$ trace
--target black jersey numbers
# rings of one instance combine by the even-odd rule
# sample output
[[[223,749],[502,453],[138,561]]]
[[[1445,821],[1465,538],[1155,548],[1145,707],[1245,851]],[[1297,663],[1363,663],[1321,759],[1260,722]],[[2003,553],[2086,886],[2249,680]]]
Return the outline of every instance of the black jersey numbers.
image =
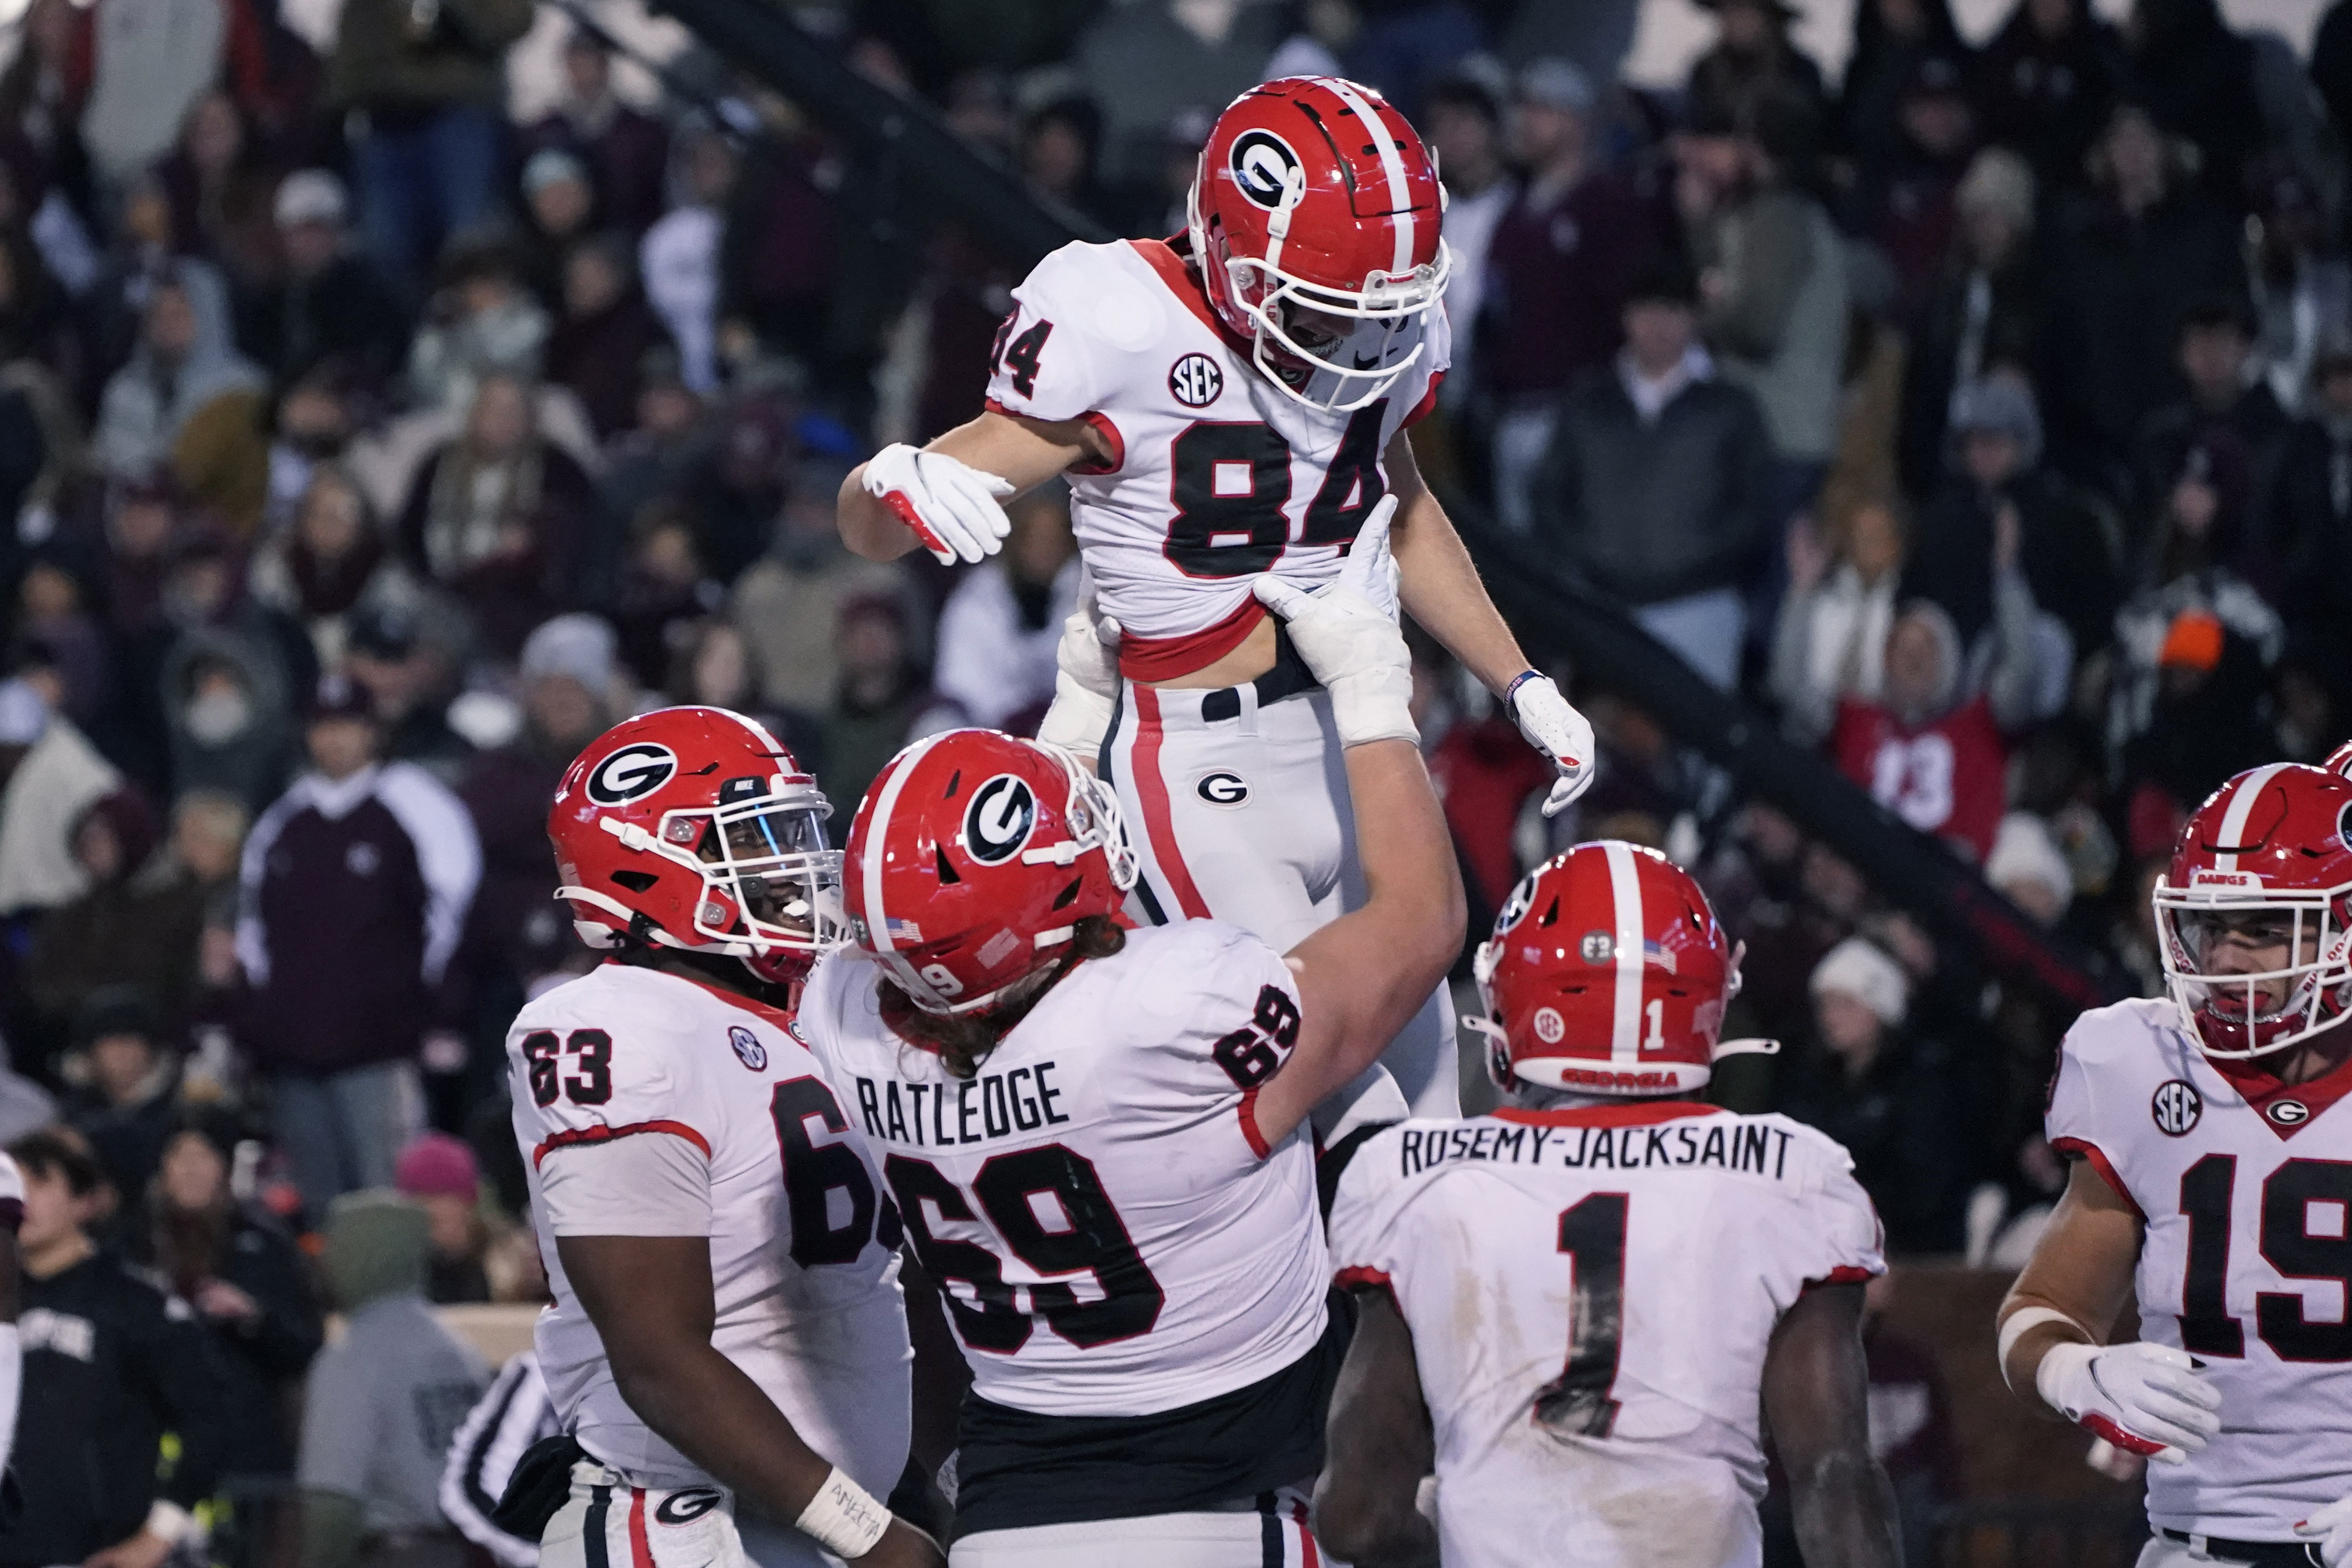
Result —
[[[528,1086],[535,1104],[542,1108],[553,1105],[560,1094],[576,1105],[593,1106],[609,1103],[612,1091],[612,1041],[608,1032],[595,1029],[572,1030],[560,1043],[553,1030],[537,1030],[524,1037],[521,1046],[526,1064]],[[562,1057],[572,1057],[575,1071],[566,1074]]]
[[[1220,1038],[1212,1048],[1212,1057],[1239,1089],[1249,1090],[1262,1083],[1280,1067],[1296,1043],[1301,1021],[1297,1007],[1287,994],[1276,986],[1262,986],[1250,1023]]]
[[[1386,494],[1381,465],[1381,433],[1388,402],[1382,398],[1353,413],[1316,494],[1307,510],[1300,540],[1306,545],[1351,544],[1371,509]]]
[[[972,1179],[970,1197],[930,1163],[894,1153],[885,1161],[885,1173],[902,1213],[916,1256],[938,1285],[961,1338],[974,1351],[1010,1355],[1025,1344],[1038,1321],[1081,1350],[1135,1337],[1153,1327],[1166,1300],[1090,1162],[1060,1144],[992,1156]],[[1092,1276],[1083,1297],[1076,1283],[1007,1284],[998,1253],[988,1245],[936,1234],[932,1216],[940,1223],[982,1224],[1030,1273],[1045,1276]]]
[[[1033,395],[1042,351],[1053,330],[1053,322],[1041,319],[1016,337],[1011,332],[1018,315],[1017,308],[1001,322],[992,347],[989,363],[991,376],[1009,372],[1013,390],[1023,397]]]
[[[846,1142],[816,1143],[807,1124],[814,1118],[831,1134],[844,1134],[848,1124],[831,1089],[812,1075],[777,1082],[772,1094],[772,1113],[782,1156],[791,1234],[790,1257],[802,1268],[856,1261],[874,1235],[878,1200],[873,1181],[856,1150]],[[835,1225],[836,1194],[843,1217]]]
[[[2257,1244],[2261,1255],[2283,1278],[2332,1281],[2352,1293],[2352,1239],[2343,1217],[2352,1212],[2352,1162],[2292,1158],[2276,1168],[2263,1184]],[[2183,1348],[2196,1354],[2234,1358],[2244,1354],[2243,1326],[2229,1312],[2226,1297],[2236,1158],[2209,1154],[2182,1174],[2181,1211],[2189,1225],[2180,1328]],[[2264,1291],[2255,1299],[2255,1331],[2281,1360],[2306,1363],[2352,1362],[2352,1321],[2311,1321],[2300,1293]]]
[[[1557,1249],[1570,1258],[1571,1274],[1568,1355],[1561,1376],[1536,1395],[1535,1417],[1545,1426],[1566,1435],[1609,1437],[1621,1405],[1611,1395],[1619,1368],[1622,1345],[1628,1195],[1596,1192],[1559,1214]]]
[[[1163,553],[1188,577],[1223,578],[1255,575],[1275,565],[1288,540],[1288,524],[1283,510],[1291,498],[1290,447],[1281,435],[1265,423],[1200,422],[1179,433],[1171,445],[1172,516]]]

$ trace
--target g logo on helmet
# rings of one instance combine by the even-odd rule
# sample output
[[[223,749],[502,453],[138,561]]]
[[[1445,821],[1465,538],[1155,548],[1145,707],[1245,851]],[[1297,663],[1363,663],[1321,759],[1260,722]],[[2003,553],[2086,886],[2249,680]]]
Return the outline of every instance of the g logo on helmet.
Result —
[[[1507,933],[1530,912],[1537,874],[1531,872],[1516,884],[1496,917],[1493,933],[1498,936]]]
[[[1009,772],[991,778],[975,790],[964,818],[962,837],[967,852],[981,864],[991,865],[1009,860],[1024,847],[1034,831],[1036,816],[1035,797],[1026,781]]]
[[[602,806],[617,807],[640,799],[661,788],[677,772],[677,761],[670,748],[656,743],[640,742],[619,747],[590,772],[584,789],[590,799]]]
[[[1297,153],[1282,138],[1269,131],[1253,129],[1237,137],[1229,151],[1228,162],[1238,190],[1253,204],[1270,210],[1277,208],[1302,164]]]

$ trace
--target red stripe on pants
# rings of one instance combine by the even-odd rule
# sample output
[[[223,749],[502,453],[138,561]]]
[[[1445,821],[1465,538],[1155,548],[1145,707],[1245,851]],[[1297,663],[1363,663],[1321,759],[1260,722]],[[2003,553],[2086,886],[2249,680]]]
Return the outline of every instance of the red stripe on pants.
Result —
[[[654,1568],[654,1560],[650,1548],[645,1520],[645,1489],[635,1487],[632,1491],[632,1500],[629,1516],[629,1532],[633,1568]]]
[[[1155,858],[1184,916],[1207,919],[1211,914],[1182,860],[1174,833],[1168,789],[1158,766],[1164,734],[1156,690],[1147,685],[1131,684],[1138,716],[1138,731],[1130,762],[1135,786],[1144,814],[1146,831]]]

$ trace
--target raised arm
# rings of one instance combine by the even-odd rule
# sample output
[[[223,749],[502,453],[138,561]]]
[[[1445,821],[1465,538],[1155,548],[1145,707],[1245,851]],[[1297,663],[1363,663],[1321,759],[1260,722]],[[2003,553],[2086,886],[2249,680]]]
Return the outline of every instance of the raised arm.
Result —
[[[942,559],[976,561],[998,549],[1010,527],[1001,504],[1080,463],[1109,464],[1116,456],[1099,428],[1084,419],[1047,422],[991,410],[933,440],[919,451],[899,443],[885,448],[845,477],[837,497],[837,523],[844,540],[853,553],[888,561],[923,544]]]
[[[1796,1531],[1806,1568],[1900,1568],[1899,1530],[1893,1490],[1870,1448],[1866,1367],[1860,1335],[1864,1291],[1860,1285],[1832,1285],[1808,1291],[1781,1316],[1768,1350],[1761,1392],[1772,1439],[1790,1479]]]
[[[1298,978],[1302,1018],[1297,1046],[1283,1069],[1259,1091],[1254,1118],[1269,1145],[1287,1135],[1317,1103],[1368,1069],[1429,997],[1460,952],[1465,918],[1465,898],[1447,828],[1419,753],[1410,709],[1410,659],[1394,617],[1394,570],[1386,546],[1393,503],[1385,499],[1368,521],[1339,580],[1310,596],[1268,578],[1257,584],[1257,596],[1288,622],[1294,643],[1329,693],[1349,777],[1358,849],[1369,892],[1363,906],[1314,933],[1286,956]]]

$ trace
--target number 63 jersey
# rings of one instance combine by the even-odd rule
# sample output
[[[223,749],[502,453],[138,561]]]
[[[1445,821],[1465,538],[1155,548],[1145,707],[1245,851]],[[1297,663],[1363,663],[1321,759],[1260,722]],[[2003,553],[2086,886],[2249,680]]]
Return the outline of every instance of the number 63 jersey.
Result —
[[[1087,419],[1108,439],[1114,459],[1104,467],[1071,470],[1073,525],[1103,610],[1122,625],[1122,667],[1131,678],[1154,681],[1190,672],[1234,648],[1265,615],[1249,580],[1270,569],[1309,591],[1335,578],[1340,558],[1387,487],[1381,458],[1391,438],[1430,409],[1450,350],[1443,311],[1429,312],[1422,356],[1381,398],[1351,413],[1312,410],[1276,389],[1253,363],[1249,347],[1226,334],[1179,252],[1159,240],[1068,245],[1048,256],[1017,288],[992,354],[988,402],[997,411],[1051,422]]]
[[[812,1447],[879,1496],[897,1481],[908,1448],[910,1350],[898,1281],[898,1223],[866,1148],[785,1014],[675,974],[610,962],[529,1002],[508,1035],[513,1126],[529,1180],[531,1214],[554,1301],[535,1326],[541,1368],[561,1422],[597,1458],[646,1487],[709,1485],[709,1478],[638,1418],[617,1390],[600,1337],[565,1274],[556,1241],[560,1236],[708,1236],[716,1315],[711,1343],[756,1383]]]
[[[1879,1223],[1842,1146],[1780,1115],[1744,1116],[1678,1100],[1540,1111],[1509,1108],[1461,1123],[1413,1120],[1388,1129],[1360,1147],[1338,1186],[1329,1241],[1340,1284],[1385,1286],[1411,1330],[1433,1430],[1441,1553],[1448,1568],[1549,1568],[1561,1563],[1711,1568],[1759,1562],[1762,1542],[1754,1506],[1767,1488],[1759,1427],[1762,1368],[1777,1321],[1809,1286],[1859,1282],[1884,1270]]]
[[[2290,1087],[2250,1061],[2216,1063],[2194,1047],[2169,1001],[2140,998],[2084,1013],[2064,1039],[2046,1123],[2053,1147],[2089,1163],[2145,1219],[2135,1281],[2141,1339],[2189,1351],[2221,1394],[2221,1431],[2200,1455],[2147,1469],[2147,1513],[2157,1527],[2242,1540],[2292,1542],[2292,1526],[2352,1488],[2352,1107],[2336,1103],[2352,1085],[2352,1067]]]

